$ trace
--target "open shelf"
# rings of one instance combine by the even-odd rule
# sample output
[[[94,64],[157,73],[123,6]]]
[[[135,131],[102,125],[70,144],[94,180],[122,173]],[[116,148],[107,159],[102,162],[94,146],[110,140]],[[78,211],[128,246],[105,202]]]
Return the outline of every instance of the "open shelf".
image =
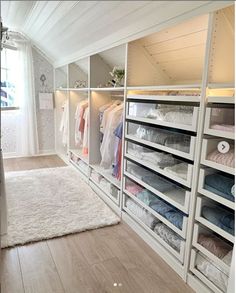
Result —
[[[85,89],[90,87],[89,82],[89,58],[84,58],[69,64],[68,67],[68,88],[72,89],[79,90]]]
[[[102,91],[106,92],[122,92],[124,91],[124,87],[103,87],[99,88],[91,88],[91,92],[92,91],[104,92]]]
[[[107,50],[91,56],[90,59],[90,86],[92,90],[100,90],[101,87],[103,91],[107,89],[105,88],[112,88],[113,84],[109,83],[113,78],[110,72],[112,72],[113,68],[116,67],[119,69],[125,69],[125,67],[126,45],[121,45],[108,50]],[[121,88],[124,84],[124,78],[120,83]]]
[[[207,39],[208,19],[208,15],[202,15],[181,23],[173,27],[170,27],[161,31],[132,42],[128,44],[128,66],[127,79],[128,89],[140,88],[154,86],[176,86],[186,84],[199,86],[201,82],[204,63],[206,39]]]
[[[55,87],[57,90],[61,90],[69,88],[68,87],[68,66],[66,65],[64,66],[60,66],[62,67],[55,68]]]

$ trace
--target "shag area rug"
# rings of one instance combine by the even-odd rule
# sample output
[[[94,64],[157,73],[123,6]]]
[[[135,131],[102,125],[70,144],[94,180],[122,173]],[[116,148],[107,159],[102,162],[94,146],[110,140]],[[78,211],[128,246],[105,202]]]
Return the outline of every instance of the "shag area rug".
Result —
[[[88,184],[83,181],[78,172],[71,166],[64,167],[41,169],[27,171],[11,172],[6,173],[6,185],[8,212],[8,233],[1,238],[1,246],[2,248],[60,236],[115,224],[119,223],[120,219],[113,212],[98,196],[91,188]]]

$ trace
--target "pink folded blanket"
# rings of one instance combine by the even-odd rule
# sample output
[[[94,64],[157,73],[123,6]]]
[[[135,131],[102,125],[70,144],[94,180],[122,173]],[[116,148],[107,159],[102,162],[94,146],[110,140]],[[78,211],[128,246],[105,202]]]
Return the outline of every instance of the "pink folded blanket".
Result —
[[[200,244],[213,254],[221,259],[231,250],[232,250],[232,247],[231,247],[225,242],[216,236],[214,235],[209,235],[201,233],[200,235],[199,233],[198,243]]]
[[[208,160],[233,168],[234,168],[235,162],[235,151],[233,146],[231,146],[230,150],[226,153],[225,154],[221,153],[217,150],[215,150],[209,154],[208,153],[207,160]]]
[[[212,124],[210,128],[212,129],[224,131],[230,132],[234,132],[235,131],[235,127],[234,125],[226,124]]]
[[[144,189],[140,186],[135,184],[130,183],[128,184],[127,184],[125,188],[127,188],[125,189],[131,193],[131,194],[135,195],[143,190]]]

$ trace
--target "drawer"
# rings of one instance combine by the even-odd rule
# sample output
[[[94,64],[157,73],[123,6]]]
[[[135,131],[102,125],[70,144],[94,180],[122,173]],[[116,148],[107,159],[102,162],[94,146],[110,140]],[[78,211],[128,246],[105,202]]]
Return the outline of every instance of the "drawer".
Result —
[[[185,247],[185,241],[178,235],[173,231],[172,231],[163,223],[157,219],[143,207],[133,200],[128,195],[124,194],[123,197],[123,209],[143,228],[169,252],[181,262],[183,263]]]
[[[204,168],[206,169],[201,168],[199,173],[199,177],[198,192],[207,197],[221,204],[234,210],[235,208],[234,197],[231,198],[231,197],[226,198],[221,195],[223,194],[216,194],[213,189],[210,190],[208,186],[208,190],[205,186],[206,175],[207,176],[213,175],[218,172],[217,171],[213,169],[209,168]],[[228,176],[228,177],[233,179],[234,182],[233,176]]]
[[[120,191],[116,186],[111,183],[104,177],[93,169],[91,170],[90,179],[106,196],[107,196],[118,205],[119,205],[120,201]]]
[[[197,223],[194,224],[193,241],[193,246],[196,248],[215,263],[224,269],[224,271],[228,274],[229,274],[232,258],[229,258],[227,262],[223,261],[224,257],[231,251],[232,253],[233,247],[232,243],[227,242],[226,240],[220,237],[211,230]]]
[[[164,175],[164,176],[173,180],[187,187],[191,187],[192,179],[193,165],[182,160],[176,158],[171,154],[166,153],[161,151],[151,149],[129,141],[125,141],[125,154],[126,158],[132,159],[143,166],[155,171],[160,174]]]
[[[198,196],[197,198],[196,211],[196,217],[195,215],[196,220],[205,226],[221,236],[226,239],[232,243],[234,243],[234,237],[233,233],[233,229],[229,230],[229,227],[227,231],[217,224],[217,219],[221,216],[227,213],[228,218],[230,214],[233,222],[234,217],[234,213],[232,213],[232,210],[225,208],[221,205],[209,199]]]
[[[206,134],[222,137],[225,138],[234,139],[235,135],[234,124],[235,124],[234,117],[234,108],[230,108],[208,107],[206,109],[205,119],[204,132]]]
[[[136,122],[127,122],[126,120],[125,137],[128,139],[134,141],[132,142],[137,142],[144,145],[144,146],[148,146],[158,150],[164,151],[187,159],[192,160],[194,159],[194,154],[196,137],[178,132],[178,131],[167,130],[152,126],[146,125]]]
[[[153,193],[144,188],[136,182],[125,176],[124,181],[124,191],[126,195],[127,195],[144,208],[148,211],[154,216],[183,238],[186,238],[187,226],[188,217],[185,214],[178,210],[168,202],[164,201]],[[139,191],[135,193],[132,191],[134,184],[136,189],[139,189]]]
[[[128,101],[126,109],[126,118],[131,120],[138,121],[144,121],[142,122],[158,125],[174,128],[186,130],[191,131],[196,131],[197,127],[199,108],[194,106],[175,104],[171,103],[171,104],[160,102],[155,101],[151,102],[139,101]]]
[[[87,177],[89,176],[90,169],[87,163],[82,160],[72,152],[69,152],[69,154],[70,162],[79,170]]]
[[[202,253],[196,249],[192,249],[191,251],[190,264],[190,269],[192,272],[194,274],[204,283],[215,293],[220,293],[225,292],[227,291],[228,281],[229,276],[225,270]]]
[[[235,154],[234,145],[234,141],[218,139],[210,138],[207,139],[205,138],[202,143],[202,148],[201,163],[205,165],[219,170],[233,175],[234,173],[234,152]],[[219,152],[217,148],[218,148],[218,143],[225,141],[229,143],[230,148],[228,152],[224,154]]]
[[[168,180],[151,171],[150,170],[136,164],[129,160],[125,159],[124,162],[124,172],[125,176],[136,182],[140,185],[159,197],[163,199],[183,212],[188,214],[189,209],[190,195],[190,191],[175,184],[175,183]],[[157,185],[159,179],[164,186],[162,189]],[[155,180],[155,185],[151,180],[153,177]]]

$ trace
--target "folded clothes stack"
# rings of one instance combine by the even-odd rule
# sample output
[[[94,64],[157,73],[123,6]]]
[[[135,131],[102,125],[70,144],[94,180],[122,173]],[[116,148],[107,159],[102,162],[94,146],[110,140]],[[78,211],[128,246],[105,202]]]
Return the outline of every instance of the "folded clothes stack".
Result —
[[[227,290],[228,282],[228,272],[221,266],[217,264],[215,264],[212,260],[207,257],[200,254],[198,254],[197,257],[196,262],[196,266],[199,271],[200,271],[211,281],[219,288],[224,292],[228,291]],[[228,265],[230,265],[232,257],[232,250],[222,258],[222,261],[226,263]]]
[[[231,212],[227,210],[217,206],[211,207],[205,205],[205,206],[202,207],[202,216],[215,225],[227,232],[233,235],[234,235],[235,223],[234,214]]]
[[[181,241],[183,240],[178,234],[171,230],[171,229],[156,218],[150,213],[130,199],[127,199],[126,204],[127,208],[137,217],[146,225],[153,230],[155,234],[156,234],[170,246],[178,252],[180,252]]]
[[[222,153],[217,150],[217,149],[212,152],[207,156],[207,160],[209,160],[219,164],[224,165],[229,167],[234,168],[235,164],[235,151],[234,146],[231,146],[228,152],[226,153]]]
[[[233,177],[228,176],[221,173],[213,173],[215,174],[210,174],[205,177],[205,181],[204,186],[205,189],[218,195],[231,201],[234,201],[235,199],[234,186],[235,183]]]

